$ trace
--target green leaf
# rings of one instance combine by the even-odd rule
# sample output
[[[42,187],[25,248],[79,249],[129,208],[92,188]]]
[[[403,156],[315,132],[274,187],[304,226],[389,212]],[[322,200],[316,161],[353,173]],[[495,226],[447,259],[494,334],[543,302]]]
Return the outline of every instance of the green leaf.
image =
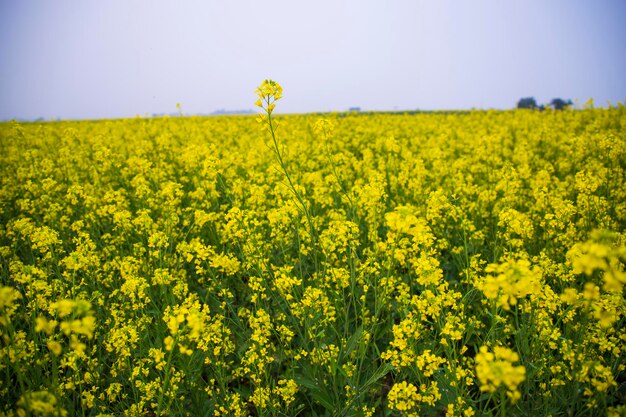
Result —
[[[344,352],[343,350],[342,355],[344,359],[349,356],[352,351],[357,347],[362,335],[363,331],[363,327],[361,324],[356,330],[348,340],[345,347]]]
[[[325,390],[315,381],[311,379],[301,375],[295,375],[294,380],[300,385],[307,388],[314,400],[328,410],[333,410],[337,408],[335,405],[331,395]]]

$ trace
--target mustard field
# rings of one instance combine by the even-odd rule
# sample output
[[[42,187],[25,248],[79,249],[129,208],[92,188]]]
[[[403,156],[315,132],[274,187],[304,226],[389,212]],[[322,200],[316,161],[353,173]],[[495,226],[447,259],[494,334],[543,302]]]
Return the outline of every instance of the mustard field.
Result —
[[[265,83],[258,89],[261,116],[139,118],[119,120],[0,124],[0,416],[611,416],[626,416],[626,272],[626,107],[557,111],[475,111],[462,113],[275,115],[273,106],[282,93],[278,85]]]

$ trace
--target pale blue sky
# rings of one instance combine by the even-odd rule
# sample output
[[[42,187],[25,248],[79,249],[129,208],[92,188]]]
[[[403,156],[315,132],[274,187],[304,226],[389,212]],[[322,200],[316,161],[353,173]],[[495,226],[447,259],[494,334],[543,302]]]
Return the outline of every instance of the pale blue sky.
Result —
[[[284,96],[276,109],[282,112],[341,111],[357,105],[365,110],[512,108],[520,97],[533,96],[542,104],[556,97],[586,100],[592,96],[598,105],[626,101],[626,0],[412,0],[368,1],[364,0],[272,1],[246,0],[213,1],[97,0],[0,0],[0,119],[21,118],[104,118],[176,112],[176,103],[181,103],[184,114],[209,113],[219,109],[253,109],[254,90],[264,78],[272,78],[283,84]]]

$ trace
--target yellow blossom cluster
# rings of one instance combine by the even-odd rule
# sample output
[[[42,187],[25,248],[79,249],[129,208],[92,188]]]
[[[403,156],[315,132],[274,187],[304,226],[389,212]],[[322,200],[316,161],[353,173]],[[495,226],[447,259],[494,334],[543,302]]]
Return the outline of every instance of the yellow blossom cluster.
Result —
[[[526,374],[526,370],[524,366],[516,366],[513,364],[519,361],[519,355],[508,348],[500,346],[494,346],[492,353],[487,346],[482,346],[479,352],[476,356],[476,374],[479,381],[481,391],[491,393],[497,391],[502,385],[506,390],[506,394],[515,402],[521,398],[521,394],[518,388],[521,383],[525,380]]]
[[[139,118],[118,120],[0,123],[0,416],[242,416],[340,415],[344,416],[623,415],[623,381],[626,370],[626,277],[626,108],[622,106],[576,110],[364,113],[281,115],[277,108],[284,93],[279,83],[266,79],[256,91],[261,127],[252,116]]]
[[[508,260],[504,263],[500,264],[490,264],[485,268],[485,272],[492,274],[478,281],[476,285],[485,295],[488,299],[496,301],[496,305],[510,311],[511,306],[517,304],[517,300],[531,294],[537,294],[541,289],[541,281],[542,275],[541,270],[537,267],[532,267],[528,260],[523,259],[519,260]]]

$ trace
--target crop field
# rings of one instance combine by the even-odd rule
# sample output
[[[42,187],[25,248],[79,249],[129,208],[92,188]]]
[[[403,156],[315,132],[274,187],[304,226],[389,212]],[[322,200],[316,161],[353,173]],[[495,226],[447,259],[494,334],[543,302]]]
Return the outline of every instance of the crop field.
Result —
[[[535,416],[626,416],[626,272],[626,107],[555,111],[473,111],[465,113],[274,115],[281,93],[279,85],[265,82],[258,90],[261,116],[135,118],[116,120],[0,124],[0,416]]]

